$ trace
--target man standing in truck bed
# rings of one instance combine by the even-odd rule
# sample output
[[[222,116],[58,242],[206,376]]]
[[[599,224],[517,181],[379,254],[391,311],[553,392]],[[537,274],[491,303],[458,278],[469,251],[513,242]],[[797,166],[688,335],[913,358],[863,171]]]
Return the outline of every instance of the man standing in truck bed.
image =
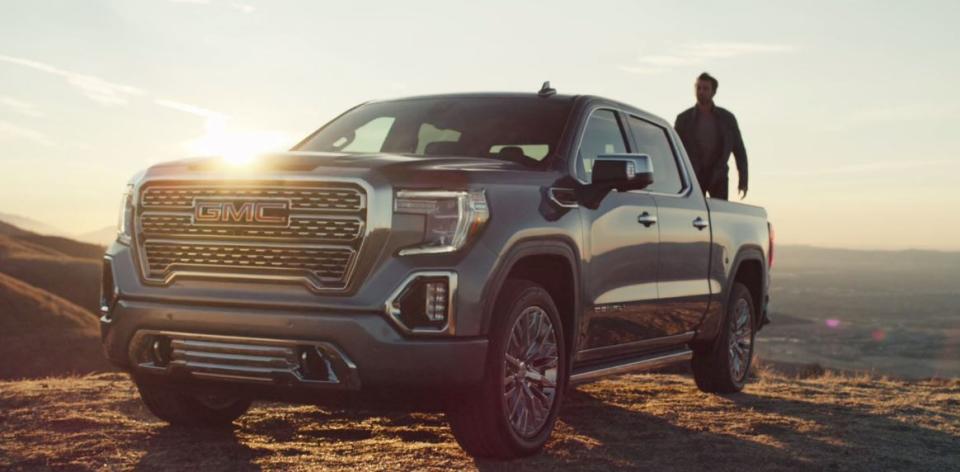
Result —
[[[728,161],[730,153],[734,154],[739,175],[739,188],[742,199],[746,197],[748,186],[748,171],[746,151],[735,116],[725,109],[715,106],[713,99],[717,91],[718,81],[705,71],[698,77],[695,85],[696,105],[678,115],[675,124],[675,128],[682,141],[691,161],[702,190],[713,198],[728,199]]]

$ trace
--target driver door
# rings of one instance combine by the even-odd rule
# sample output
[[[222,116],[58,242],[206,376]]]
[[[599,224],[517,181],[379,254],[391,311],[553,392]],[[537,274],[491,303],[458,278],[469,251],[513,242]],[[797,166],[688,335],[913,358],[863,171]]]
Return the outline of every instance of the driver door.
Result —
[[[586,360],[608,356],[631,348],[632,343],[665,335],[657,326],[658,290],[659,234],[656,220],[658,211],[653,195],[636,191],[611,191],[595,210],[583,208],[586,261],[584,270],[585,298],[587,305],[581,330],[581,350],[577,356],[577,360]],[[616,111],[608,109],[596,109],[588,118],[578,153],[581,175],[589,181],[592,163],[599,155],[631,152],[622,115]]]

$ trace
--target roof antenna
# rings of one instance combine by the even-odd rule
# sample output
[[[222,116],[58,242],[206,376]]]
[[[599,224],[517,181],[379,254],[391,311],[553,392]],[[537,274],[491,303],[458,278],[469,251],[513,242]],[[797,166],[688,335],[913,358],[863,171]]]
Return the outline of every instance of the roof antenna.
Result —
[[[545,81],[542,86],[538,93],[539,97],[549,97],[557,93],[556,89],[550,87],[550,81]]]

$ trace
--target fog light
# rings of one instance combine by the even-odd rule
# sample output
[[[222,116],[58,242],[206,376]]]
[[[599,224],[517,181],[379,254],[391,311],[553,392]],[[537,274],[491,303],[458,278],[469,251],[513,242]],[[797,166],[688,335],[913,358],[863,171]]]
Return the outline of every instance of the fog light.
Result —
[[[456,274],[451,272],[422,272],[409,277],[388,300],[386,308],[387,312],[403,331],[418,334],[454,334],[452,306],[456,291]]]
[[[447,293],[447,281],[439,281],[427,282],[425,288],[425,314],[427,319],[434,322],[446,320],[446,315],[448,302]]]

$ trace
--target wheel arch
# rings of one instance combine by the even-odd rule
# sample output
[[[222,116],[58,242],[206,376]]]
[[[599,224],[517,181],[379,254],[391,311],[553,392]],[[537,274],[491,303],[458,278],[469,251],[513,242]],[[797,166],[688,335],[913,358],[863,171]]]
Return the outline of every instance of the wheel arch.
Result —
[[[762,249],[758,246],[746,246],[739,251],[730,272],[722,298],[725,311],[730,302],[730,298],[734,284],[738,282],[744,284],[750,291],[755,310],[753,323],[758,328],[763,317],[763,300],[767,291],[766,258]]]
[[[580,274],[581,267],[579,255],[572,240],[559,237],[546,239],[537,238],[519,241],[503,253],[507,255],[501,258],[486,286],[483,291],[483,308],[482,333],[488,334],[496,315],[493,311],[498,297],[510,277],[523,278],[539,284],[549,292],[557,307],[563,324],[564,342],[567,349],[567,357],[571,359],[576,347],[581,316]]]

